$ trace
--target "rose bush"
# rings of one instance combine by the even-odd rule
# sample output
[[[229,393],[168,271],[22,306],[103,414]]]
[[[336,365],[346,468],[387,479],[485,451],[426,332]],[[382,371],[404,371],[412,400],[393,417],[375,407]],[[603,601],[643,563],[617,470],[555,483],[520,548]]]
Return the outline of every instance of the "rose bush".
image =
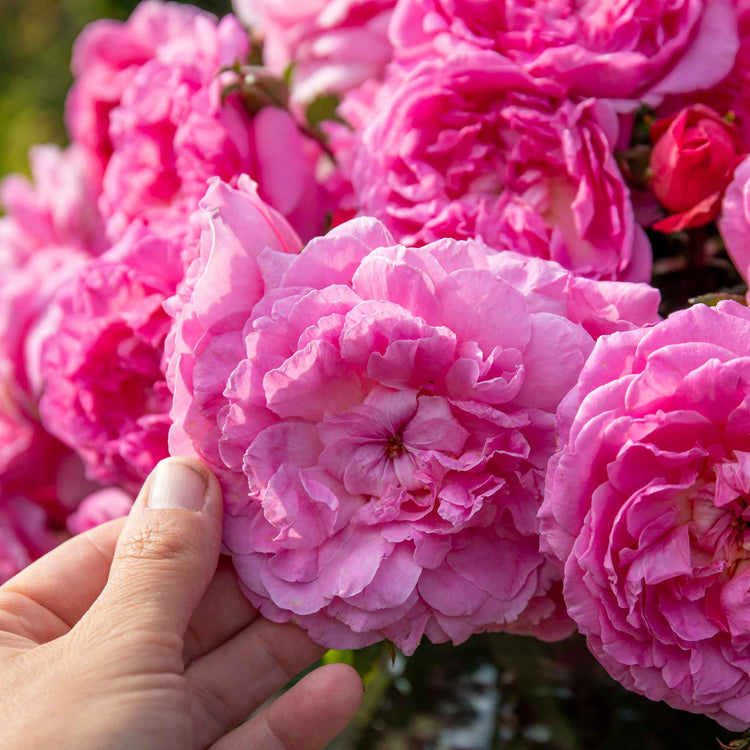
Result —
[[[750,311],[735,302],[721,302],[715,309],[700,305],[676,313],[653,327],[600,338],[574,390],[560,405],[561,449],[550,462],[544,503],[540,515],[543,546],[564,570],[564,594],[569,613],[587,640],[590,649],[612,676],[629,689],[684,710],[705,713],[732,730],[744,730],[750,722],[750,646],[748,621],[750,492]]]
[[[685,93],[707,88],[721,81],[733,66],[739,45],[735,0],[601,0],[579,3],[566,1],[553,3],[530,0],[405,0],[398,4],[393,23],[393,41],[403,60],[418,59],[437,54],[444,57],[474,49],[491,50],[518,63],[535,76],[552,78],[567,87],[572,94],[622,100],[621,109],[634,109],[641,100],[656,105],[665,94]]]
[[[651,128],[651,137],[654,143],[650,161],[652,191],[660,202],[672,215],[654,224],[653,228],[663,232],[672,232],[707,224],[719,214],[724,191],[731,180],[734,170],[742,159],[742,148],[737,128],[713,110],[703,105],[693,105],[668,118],[657,121]]]
[[[560,606],[558,577],[539,552],[536,513],[541,500],[544,468],[555,444],[554,408],[574,381],[597,335],[656,320],[657,292],[644,285],[598,282],[574,277],[556,264],[507,253],[497,254],[476,243],[442,240],[419,250],[400,246],[376,219],[356,219],[311,242],[298,257],[287,252],[288,226],[258,205],[254,213],[232,207],[247,198],[218,183],[204,203],[213,228],[204,230],[202,256],[193,269],[191,287],[174,303],[175,335],[170,371],[175,372],[175,397],[170,445],[176,453],[191,448],[214,468],[225,489],[224,541],[251,601],[271,620],[297,622],[319,643],[339,648],[358,647],[386,637],[411,654],[425,633],[430,640],[459,642],[482,630],[508,630],[553,639],[571,630]]]
[[[363,213],[377,217],[406,245],[422,245],[447,236],[459,239],[475,238],[498,250],[511,250],[556,261],[576,274],[604,279],[646,281],[650,276],[651,252],[645,235],[635,222],[629,193],[612,153],[617,137],[617,117],[605,103],[592,100],[574,103],[565,99],[563,90],[551,81],[535,81],[512,63],[490,53],[477,52],[467,57],[424,63],[403,79],[395,70],[366,117],[360,104],[357,110],[357,138],[343,138],[342,149],[354,148],[354,156],[344,153],[340,164],[350,168],[355,200]]]

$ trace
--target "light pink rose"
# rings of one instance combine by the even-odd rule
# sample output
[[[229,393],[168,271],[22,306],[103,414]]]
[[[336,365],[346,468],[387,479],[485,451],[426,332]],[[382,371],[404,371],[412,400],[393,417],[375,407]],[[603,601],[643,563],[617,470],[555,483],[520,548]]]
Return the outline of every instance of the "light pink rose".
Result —
[[[369,120],[361,129],[350,169],[354,193],[362,212],[380,218],[404,245],[421,245],[443,237],[475,238],[497,250],[515,250],[526,255],[552,259],[577,274],[602,279],[644,281],[650,279],[651,249],[643,230],[636,225],[628,191],[612,153],[617,136],[617,117],[608,105],[590,99],[576,104],[564,99],[556,83],[532,79],[513,63],[490,53],[478,52],[464,58],[423,63],[403,80],[396,70],[379,94]],[[357,121],[366,119],[361,102],[355,112]]]
[[[99,490],[84,498],[74,513],[67,518],[67,528],[73,534],[80,534],[108,521],[125,516],[129,513],[134,500],[133,496],[116,486]]]
[[[161,237],[141,225],[133,224],[121,241],[100,257],[87,263],[70,282],[58,291],[45,327],[45,337],[41,347],[41,376],[45,386],[39,409],[46,428],[81,456],[91,478],[104,483],[117,483],[135,491],[158,461],[167,456],[168,413],[171,401],[164,377],[163,346],[171,321],[162,306],[183,276],[182,245],[175,238]]]
[[[190,216],[206,189],[208,180],[216,175],[230,182],[246,171],[257,179],[261,196],[283,213],[302,234],[309,237],[317,233],[324,223],[325,211],[315,179],[315,165],[320,157],[320,147],[302,133],[289,111],[268,106],[253,115],[240,92],[226,94],[226,88],[238,83],[237,73],[220,71],[248,60],[250,45],[248,34],[231,14],[218,21],[214,16],[185,5],[149,1],[140,5],[128,22],[100,21],[84,32],[74,54],[74,69],[77,79],[67,104],[73,139],[98,153],[104,164],[103,191],[99,206],[107,222],[107,234],[116,241],[131,221],[154,221],[164,211]]]
[[[404,61],[437,54],[446,57],[478,49],[491,51],[515,61],[535,76],[555,79],[577,96],[618,99],[622,109],[633,109],[639,101],[657,105],[663,95],[690,92],[715,85],[731,71],[739,45],[735,0],[599,0],[592,2],[530,0],[402,0],[394,15],[392,34],[394,44]]]
[[[720,216],[718,222],[719,229],[731,259],[739,272],[746,280],[750,277],[750,157],[746,157],[736,169],[732,181],[727,188],[722,202]]]
[[[699,304],[647,329],[614,334],[599,339],[575,388],[558,409],[561,449],[550,462],[544,503],[540,515],[543,547],[564,567],[564,591],[569,613],[587,639],[590,649],[612,676],[629,689],[684,710],[707,714],[728,728],[739,731],[750,725],[750,622],[748,615],[750,520],[750,311],[735,302],[722,302],[714,309]]]
[[[380,78],[391,57],[392,51],[387,32],[392,10],[397,0],[234,0],[234,7],[239,17],[264,37],[264,63],[280,75],[292,64],[292,96],[295,101],[306,104],[321,94],[342,94],[368,80]]]
[[[212,252],[202,262],[176,324],[177,383],[170,446],[181,453],[189,446],[215,469],[225,490],[224,539],[249,598],[270,620],[298,622],[316,642],[335,648],[359,647],[387,637],[410,654],[424,635],[436,642],[460,642],[479,630],[509,630],[555,639],[571,632],[560,601],[558,576],[539,552],[536,515],[541,499],[544,469],[555,445],[554,408],[574,382],[597,334],[633,326],[622,316],[634,312],[638,323],[655,320],[658,293],[645,285],[603,283],[574,277],[556,264],[508,253],[496,254],[474,242],[440,241],[420,250],[399,246],[381,223],[369,218],[356,219],[311,242],[298,256],[272,250],[265,232],[249,231],[260,219],[219,206],[216,199],[212,231],[203,235]],[[217,183],[227,205],[236,193]]]

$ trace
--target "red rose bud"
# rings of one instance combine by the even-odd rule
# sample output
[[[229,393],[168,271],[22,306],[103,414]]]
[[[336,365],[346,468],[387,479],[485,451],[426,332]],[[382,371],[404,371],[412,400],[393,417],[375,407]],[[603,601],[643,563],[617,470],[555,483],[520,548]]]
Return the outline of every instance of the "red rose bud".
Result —
[[[707,224],[718,214],[724,190],[731,180],[732,174],[740,160],[742,152],[736,127],[713,110],[703,105],[694,105],[685,108],[671,117],[657,121],[651,128],[650,134],[654,145],[650,158],[651,188],[660,203],[673,215],[654,224],[653,228],[663,232],[672,232]]]

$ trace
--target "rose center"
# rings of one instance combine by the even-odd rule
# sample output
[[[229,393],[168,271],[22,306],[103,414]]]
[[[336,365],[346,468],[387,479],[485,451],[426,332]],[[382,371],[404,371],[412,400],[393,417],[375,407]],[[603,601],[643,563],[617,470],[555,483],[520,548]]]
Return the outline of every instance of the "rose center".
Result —
[[[386,454],[389,459],[393,459],[407,452],[403,442],[401,433],[387,437],[385,450]]]

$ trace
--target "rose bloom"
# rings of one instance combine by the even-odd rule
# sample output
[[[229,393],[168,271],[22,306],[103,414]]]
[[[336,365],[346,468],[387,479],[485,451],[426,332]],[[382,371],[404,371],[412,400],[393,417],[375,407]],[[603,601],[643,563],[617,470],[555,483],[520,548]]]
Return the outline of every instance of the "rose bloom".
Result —
[[[722,197],[741,158],[742,149],[736,127],[714,111],[703,105],[693,105],[668,118],[657,121],[651,128],[651,137],[654,144],[650,159],[651,188],[660,203],[673,214],[654,224],[653,228],[666,233],[707,224],[717,216],[720,210]]]
[[[351,163],[351,182],[362,213],[377,216],[404,245],[423,245],[443,237],[474,238],[497,250],[514,250],[527,255],[555,260],[578,275],[614,280],[645,281],[650,278],[651,250],[644,232],[635,223],[630,196],[612,153],[617,137],[617,119],[611,107],[593,100],[572,103],[554,82],[533,80],[514,64],[495,55],[478,52],[468,57],[422,64],[403,80],[394,69],[367,118],[361,106],[356,109],[358,136],[353,160],[345,153],[341,164]]]
[[[39,406],[44,426],[83,458],[89,477],[103,483],[121,484],[134,492],[159,460],[167,456],[168,413],[171,399],[164,379],[163,356],[164,341],[170,327],[170,319],[162,307],[165,300],[173,294],[183,274],[181,237],[160,237],[142,225],[134,224],[117,244],[100,257],[89,262],[56,295],[46,323],[41,350],[41,376],[45,389]]]
[[[750,495],[750,311],[735,302],[721,302],[715,309],[700,305],[678,312],[651,328],[601,337],[582,372],[577,386],[558,409],[562,449],[550,462],[544,504],[540,515],[543,545],[564,568],[564,591],[569,613],[587,639],[589,648],[611,675],[629,689],[681,709],[709,715],[729,729],[744,730],[750,722],[750,623],[748,619]]]
[[[575,381],[597,335],[655,320],[659,294],[648,286],[577,279],[556,264],[507,253],[497,254],[474,242],[444,240],[417,250],[398,245],[382,224],[371,218],[355,219],[312,241],[297,257],[277,237],[289,237],[289,228],[261,208],[235,210],[242,196],[218,183],[212,200],[203,202],[213,227],[204,231],[204,252],[193,276],[193,291],[175,306],[175,339],[170,370],[176,373],[171,450],[194,452],[216,470],[225,490],[224,540],[248,597],[272,621],[296,621],[318,643],[335,648],[360,647],[386,637],[411,654],[424,634],[433,642],[461,642],[477,631],[508,630],[554,640],[571,632],[559,598],[559,578],[540,553],[536,515],[541,499],[544,470],[555,443],[554,408]]]
[[[387,30],[395,0],[234,0],[233,4],[238,16],[264,36],[263,52],[265,65],[280,75],[292,64],[292,95],[295,102],[308,103],[321,94],[343,93],[367,81],[381,77],[392,53]]]
[[[220,70],[247,62],[250,51],[248,34],[231,14],[219,21],[212,15],[186,5],[148,1],[138,7],[128,22],[99,21],[83,32],[74,51],[73,68],[76,79],[67,104],[69,125],[75,141],[98,155],[104,165],[103,192],[100,204],[111,240],[118,240],[130,221],[154,221],[164,210],[179,211],[186,219],[205,192],[207,180],[217,175],[229,181],[245,171],[257,176],[262,196],[286,215],[302,234],[312,237],[324,223],[324,213],[313,170],[320,153],[315,143],[303,137],[289,112],[269,106],[253,116],[239,93],[225,94],[226,87],[237,83],[237,74]]]
[[[566,86],[573,95],[621,100],[621,109],[635,109],[640,101],[657,105],[663,95],[690,92],[715,85],[731,71],[739,46],[735,0],[604,0],[582,3],[523,0],[401,0],[394,15],[392,39],[402,58],[407,61],[437,54],[445,58],[474,49],[489,50],[515,61],[536,77],[549,77]]]
[[[720,216],[718,222],[719,229],[727,250],[736,268],[746,280],[750,277],[750,157],[746,157],[735,170],[733,179],[727,188],[722,202]]]

